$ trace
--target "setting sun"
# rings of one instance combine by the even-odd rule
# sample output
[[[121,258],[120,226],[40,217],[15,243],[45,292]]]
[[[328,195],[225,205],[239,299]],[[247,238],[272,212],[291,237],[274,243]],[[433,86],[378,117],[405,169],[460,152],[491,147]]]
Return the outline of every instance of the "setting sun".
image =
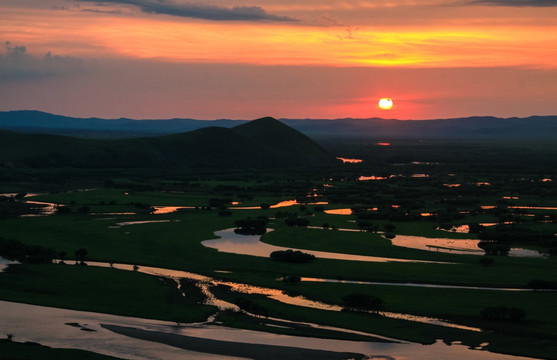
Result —
[[[380,108],[384,110],[388,110],[392,108],[393,107],[393,103],[392,99],[388,98],[384,98],[380,99],[378,104],[379,108]]]

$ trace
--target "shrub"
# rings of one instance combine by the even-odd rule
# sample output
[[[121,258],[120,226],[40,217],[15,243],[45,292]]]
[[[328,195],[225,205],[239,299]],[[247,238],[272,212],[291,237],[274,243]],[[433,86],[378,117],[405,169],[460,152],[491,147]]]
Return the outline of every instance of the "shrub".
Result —
[[[378,297],[371,295],[363,293],[352,293],[347,295],[342,298],[344,310],[351,311],[377,311],[384,303],[382,299]]]
[[[301,277],[296,275],[291,275],[283,277],[282,281],[289,284],[293,284],[298,283],[301,281]]]
[[[235,223],[236,227],[235,232],[240,234],[249,235],[261,235],[266,233],[267,220],[263,219],[257,218],[259,219],[250,219],[236,220]]]
[[[275,261],[287,262],[292,263],[307,263],[311,262],[315,260],[315,256],[310,254],[299,251],[295,251],[291,249],[283,251],[275,251],[270,254],[270,258]]]
[[[285,220],[285,224],[288,226],[298,226],[303,227],[308,226],[310,222],[309,220],[305,218],[293,217],[289,217]]]

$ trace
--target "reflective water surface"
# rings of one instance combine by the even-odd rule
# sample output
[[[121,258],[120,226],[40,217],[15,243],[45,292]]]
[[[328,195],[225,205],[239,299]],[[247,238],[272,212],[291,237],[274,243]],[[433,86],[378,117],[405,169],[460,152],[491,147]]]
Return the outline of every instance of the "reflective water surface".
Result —
[[[390,359],[403,359],[413,352],[412,359],[425,359],[438,351],[441,358],[459,356],[454,359],[467,359],[459,347],[445,345],[440,342],[430,346],[406,343],[372,334],[357,332],[350,330],[303,323],[308,326],[350,333],[358,333],[398,342],[393,344],[357,342],[303,338],[227,328],[207,323],[177,327],[172,323],[110,315],[81,312],[5,302],[0,301],[0,330],[15,335],[17,341],[35,341],[47,346],[84,349],[108,355],[134,359],[176,359],[184,356],[189,359],[235,359],[177,349],[156,343],[144,341],[112,333],[100,325],[105,324],[124,326],[160,332],[226,341],[245,342],[336,351],[357,352],[371,357],[380,355]],[[310,300],[300,296],[290,296],[279,290],[214,279],[208,276],[176,270],[125,264],[114,264],[94,262],[88,262],[89,266],[111,267],[131,271],[137,271],[156,276],[162,276],[174,279],[187,278],[196,280],[208,298],[208,303],[223,309],[239,310],[236,305],[217,299],[211,292],[211,286],[222,285],[230,287],[232,291],[249,294],[259,294],[287,304],[333,311],[340,311],[341,307]],[[471,331],[482,331],[479,329],[451,323],[438,319],[380,311],[379,315],[386,317],[459,328]],[[474,352],[474,358],[483,359],[506,359],[502,355],[480,352],[478,357]],[[302,324],[281,319],[274,319],[282,322]],[[320,279],[307,279],[303,281],[327,281]],[[415,284],[405,284],[404,286],[415,286]]]
[[[279,202],[275,204],[270,205],[269,208],[273,209],[276,208],[288,207],[298,205],[326,205],[329,203],[324,201],[322,202],[303,203],[296,201],[298,200],[292,199],[294,200],[287,200]],[[261,206],[249,206],[239,207],[235,206],[237,207],[231,207],[228,209],[235,210],[254,210],[261,209]]]
[[[37,211],[37,213],[24,215],[20,215],[23,217],[42,216],[53,215],[57,210],[57,204],[47,202],[33,201],[26,200],[25,202],[28,204],[38,205],[36,207],[32,207],[32,211],[33,210]]]
[[[395,238],[391,239],[392,245],[425,250],[442,251],[460,254],[467,254],[476,253],[480,255],[484,254],[484,251],[478,247],[479,240],[469,239],[430,238],[427,238],[419,236],[401,235],[397,235]]]
[[[338,158],[335,158],[340,160],[344,163],[361,163],[364,161],[361,159],[348,158],[336,157]]]
[[[428,238],[419,236],[401,235],[397,235],[394,239],[390,239],[393,245],[417,249],[452,253],[457,254],[485,255],[485,251],[478,247],[480,240],[476,239],[460,239],[438,238]],[[520,248],[511,248],[508,254],[510,256],[543,258],[548,256],[538,251]],[[462,226],[468,227],[466,224]]]
[[[238,358],[190,351],[148,341],[141,340],[117,334],[103,328],[100,324],[112,324],[165,333],[244,343],[263,344],[335,351],[341,351],[364,354],[369,358],[394,360],[411,359],[421,360],[430,359],[439,359],[466,360],[472,358],[482,360],[521,360],[529,358],[504,355],[482,351],[472,350],[465,346],[454,344],[450,346],[440,341],[430,345],[410,343],[359,342],[278,335],[268,333],[230,328],[209,324],[195,324],[178,327],[173,323],[161,321],[38,306],[0,301],[0,332],[14,334],[14,341],[32,341],[53,347],[82,349],[126,359],[141,360],[167,359],[172,360],[184,359],[201,360],[217,359],[230,360]],[[68,323],[76,323],[80,326],[69,326]],[[95,331],[81,331],[82,327]]]
[[[372,175],[370,176],[361,176],[357,179],[360,181],[378,180],[386,180],[387,178],[388,177],[384,177]]]
[[[331,209],[323,211],[327,214],[338,215],[352,215],[352,209],[348,208],[340,208],[338,209]]]
[[[290,249],[302,251],[313,255],[318,258],[355,261],[376,262],[416,262],[437,263],[432,261],[414,260],[379,257],[347,254],[308,250],[283,247],[267,244],[260,241],[260,235],[244,235],[236,234],[233,228],[215,232],[216,236],[220,237],[219,239],[202,241],[202,245],[224,252],[238,254],[265,257],[269,257],[270,253],[274,251],[282,251]],[[272,232],[272,229],[267,230]]]
[[[195,209],[195,207],[191,206],[154,206],[154,211],[152,211],[152,214],[164,214],[176,212],[181,209]]]
[[[18,261],[14,261],[6,259],[2,257],[0,257],[0,272],[2,272],[10,265],[15,264],[19,264],[19,262]]]
[[[87,262],[88,266],[110,267],[123,270],[132,271],[136,271],[156,276],[161,276],[176,280],[179,285],[179,278],[185,278],[195,280],[208,299],[205,303],[217,307],[221,310],[227,310],[240,311],[238,306],[229,302],[219,299],[212,293],[211,287],[221,285],[229,287],[231,291],[246,294],[253,294],[262,295],[285,304],[322,310],[333,311],[341,311],[342,307],[337,305],[329,304],[308,299],[302,296],[291,296],[278,289],[268,288],[241,283],[215,279],[208,276],[177,270],[142,266],[138,267],[127,264],[111,264],[99,262]],[[381,312],[379,315],[386,317],[430,324],[441,326],[457,328],[472,331],[481,331],[481,329],[452,323],[441,319],[397,313],[387,312]],[[392,341],[398,341],[398,340],[384,337],[373,334],[360,333],[367,335],[381,338]],[[345,329],[335,328],[336,331],[353,333],[353,331]],[[328,281],[319,279],[305,278],[301,280],[310,281]],[[416,284],[397,284],[400,286],[412,286]],[[320,325],[312,324],[316,328],[322,328]],[[380,284],[378,283],[365,283],[368,284]],[[363,284],[366,282],[354,282]],[[435,287],[435,285],[429,285],[429,287]],[[387,283],[380,283],[386,286]]]
[[[515,288],[504,288],[482,287],[469,286],[447,285],[432,284],[418,283],[404,283],[382,282],[359,281],[349,280],[328,279],[318,278],[302,277],[300,281],[317,282],[340,283],[352,284],[369,285],[401,286],[404,287],[419,287],[428,288],[451,289],[459,289],[480,290],[501,291],[524,292],[529,292],[536,291],[535,289]]]

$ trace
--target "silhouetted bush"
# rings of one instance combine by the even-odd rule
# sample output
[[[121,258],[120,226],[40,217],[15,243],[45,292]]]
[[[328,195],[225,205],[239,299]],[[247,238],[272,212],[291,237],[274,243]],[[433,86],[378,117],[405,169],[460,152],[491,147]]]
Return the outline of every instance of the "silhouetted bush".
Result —
[[[479,247],[485,251],[485,255],[502,256],[506,256],[510,250],[510,246],[502,243],[494,242],[481,241],[478,243],[478,247]]]
[[[291,249],[283,251],[275,251],[270,254],[270,258],[275,261],[287,262],[292,263],[306,263],[311,262],[315,260],[315,256],[310,254],[299,251],[295,251]]]
[[[266,307],[261,306],[256,303],[252,302],[251,300],[247,299],[240,297],[242,298],[237,298],[234,302],[240,309],[253,314],[268,317],[270,312],[268,308]]]
[[[80,265],[86,265],[85,263],[85,259],[88,253],[87,249],[83,248],[79,248],[81,249],[77,249],[74,253],[79,262]]]
[[[301,281],[301,277],[296,275],[291,275],[283,277],[282,281],[289,284],[293,284],[298,283]]]
[[[16,260],[23,263],[51,263],[57,253],[51,248],[47,248],[37,245],[27,245],[17,240],[0,238],[0,256],[4,257],[11,260]]]
[[[301,218],[292,216],[285,219],[285,224],[288,226],[297,226],[304,227],[309,225],[310,223],[310,221],[309,220],[305,218]]]
[[[372,295],[361,293],[352,293],[347,295],[342,298],[343,304],[343,309],[347,311],[377,311],[384,303],[382,299],[378,297]]]
[[[256,219],[247,219],[239,220],[234,221],[237,228],[233,231],[236,233],[246,235],[261,235],[266,233],[266,227],[268,220],[260,218]]]

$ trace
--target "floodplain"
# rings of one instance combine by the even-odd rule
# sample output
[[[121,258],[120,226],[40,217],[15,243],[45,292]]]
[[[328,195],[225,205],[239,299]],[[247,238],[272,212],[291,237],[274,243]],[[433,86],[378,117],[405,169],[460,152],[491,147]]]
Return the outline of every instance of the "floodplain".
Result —
[[[557,150],[553,143],[523,143],[463,141],[389,141],[389,146],[356,141],[340,143],[323,140],[321,145],[340,158],[361,160],[303,169],[212,168],[178,169],[5,169],[0,180],[0,256],[22,263],[9,265],[0,274],[0,301],[162,321],[157,330],[180,333],[193,326],[229,329],[296,337],[352,342],[386,344],[368,348],[351,346],[363,358],[381,355],[401,358],[419,344],[423,358],[436,357],[505,359],[507,354],[528,358],[557,359],[557,339],[557,260]],[[256,236],[259,243],[275,247],[267,253],[247,254],[205,245],[235,228],[237,238]],[[23,342],[42,342],[4,321],[0,329],[11,341],[0,342],[1,351],[17,346],[22,358],[32,358],[37,351],[52,352]],[[379,262],[320,257],[318,252],[385,259]],[[420,237],[426,247],[395,245],[402,236]],[[286,250],[314,256],[271,256],[272,251]],[[314,356],[337,358],[344,356],[329,350]],[[148,274],[148,267],[170,271]],[[128,358],[116,352],[106,355]]]

